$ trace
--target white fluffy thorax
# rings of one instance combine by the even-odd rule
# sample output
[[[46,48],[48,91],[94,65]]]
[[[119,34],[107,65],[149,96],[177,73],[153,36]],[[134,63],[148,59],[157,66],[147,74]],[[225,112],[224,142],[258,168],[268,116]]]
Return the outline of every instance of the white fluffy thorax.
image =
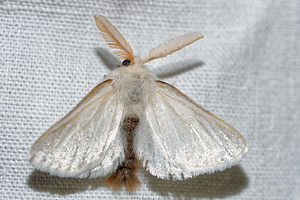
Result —
[[[146,106],[149,102],[154,93],[155,87],[155,75],[146,69],[139,63],[136,62],[135,64],[128,66],[122,66],[114,70],[109,74],[107,78],[113,80],[112,84],[115,90],[118,94],[119,99],[120,103],[124,105],[125,115],[136,114],[140,117],[142,117]]]

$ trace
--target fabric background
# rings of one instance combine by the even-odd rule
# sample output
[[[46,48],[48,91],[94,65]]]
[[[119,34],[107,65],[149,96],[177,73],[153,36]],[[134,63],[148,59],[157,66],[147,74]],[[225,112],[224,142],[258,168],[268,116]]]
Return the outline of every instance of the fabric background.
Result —
[[[300,4],[298,0],[236,1],[232,0],[224,1],[211,0],[203,1],[151,1],[109,0],[103,1],[39,0],[33,1],[22,0],[18,1],[0,1],[0,70],[1,75],[0,90],[0,199],[172,199],[208,199],[212,198],[237,199],[299,199],[300,193],[300,137],[299,133],[300,109]],[[249,152],[240,165],[219,173],[201,176],[185,181],[174,182],[157,179],[141,168],[138,174],[143,184],[131,195],[123,191],[113,191],[105,186],[102,178],[90,180],[68,179],[53,177],[35,170],[27,161],[27,153],[31,145],[46,129],[70,110],[120,61],[113,57],[101,36],[93,20],[93,15],[99,13],[104,15],[118,28],[131,45],[135,53],[141,55],[151,48],[164,41],[187,32],[200,31],[205,38],[170,56],[147,64],[148,68],[157,74],[160,78],[173,84],[197,102],[235,127],[244,135],[249,147]]]

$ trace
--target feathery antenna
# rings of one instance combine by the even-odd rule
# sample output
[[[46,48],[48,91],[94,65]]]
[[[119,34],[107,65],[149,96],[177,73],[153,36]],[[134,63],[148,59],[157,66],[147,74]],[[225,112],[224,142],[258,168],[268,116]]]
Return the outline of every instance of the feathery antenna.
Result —
[[[126,40],[116,28],[116,27],[111,24],[106,17],[105,17],[101,15],[95,15],[94,17],[97,26],[101,32],[102,35],[104,39],[111,48],[115,49],[114,54],[120,58],[131,61],[132,64],[134,61],[134,54],[130,46]]]
[[[142,63],[145,63],[155,59],[164,57],[173,53],[179,50],[204,37],[200,33],[194,32],[186,34],[185,34],[181,36],[174,38],[166,42],[161,44],[155,48],[151,49],[148,54],[149,55],[145,56],[142,60]]]

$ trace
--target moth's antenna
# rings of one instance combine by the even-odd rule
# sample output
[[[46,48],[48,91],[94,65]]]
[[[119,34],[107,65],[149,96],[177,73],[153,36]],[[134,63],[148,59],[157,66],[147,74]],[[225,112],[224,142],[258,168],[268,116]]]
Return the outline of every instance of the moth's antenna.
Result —
[[[134,54],[130,46],[126,40],[116,28],[116,27],[111,24],[106,17],[105,17],[101,15],[95,15],[94,17],[97,26],[101,32],[102,35],[104,39],[111,48],[115,49],[114,54],[120,58],[131,61],[132,64],[134,61]]]
[[[194,32],[186,34],[185,34],[176,38],[174,38],[166,42],[161,44],[155,48],[151,49],[148,54],[149,55],[145,56],[142,60],[142,63],[145,63],[158,58],[161,58],[173,53],[174,52],[179,50],[186,46],[187,46],[196,41],[204,37],[200,33]]]

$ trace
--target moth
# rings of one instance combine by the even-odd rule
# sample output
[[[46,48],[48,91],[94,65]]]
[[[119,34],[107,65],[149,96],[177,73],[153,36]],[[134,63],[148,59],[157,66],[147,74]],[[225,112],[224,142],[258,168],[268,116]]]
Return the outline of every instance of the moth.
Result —
[[[236,129],[200,106],[172,85],[157,79],[155,75],[142,66],[143,64],[158,58],[164,57],[204,37],[196,32],[186,34],[168,41],[150,50],[148,54],[142,58],[135,56],[129,44],[115,27],[103,15],[95,15],[95,21],[104,39],[118,57],[123,59],[122,65],[110,73],[103,82],[98,85],[70,112],[46,131],[32,146],[29,153],[30,162],[39,170],[61,177],[92,178],[103,176],[109,176],[106,183],[113,188],[118,188],[124,185],[127,191],[133,191],[140,183],[136,175],[138,161],[142,162],[143,167],[153,175],[161,179],[184,180],[202,174],[223,170],[237,164],[247,151],[247,145],[244,138]]]

